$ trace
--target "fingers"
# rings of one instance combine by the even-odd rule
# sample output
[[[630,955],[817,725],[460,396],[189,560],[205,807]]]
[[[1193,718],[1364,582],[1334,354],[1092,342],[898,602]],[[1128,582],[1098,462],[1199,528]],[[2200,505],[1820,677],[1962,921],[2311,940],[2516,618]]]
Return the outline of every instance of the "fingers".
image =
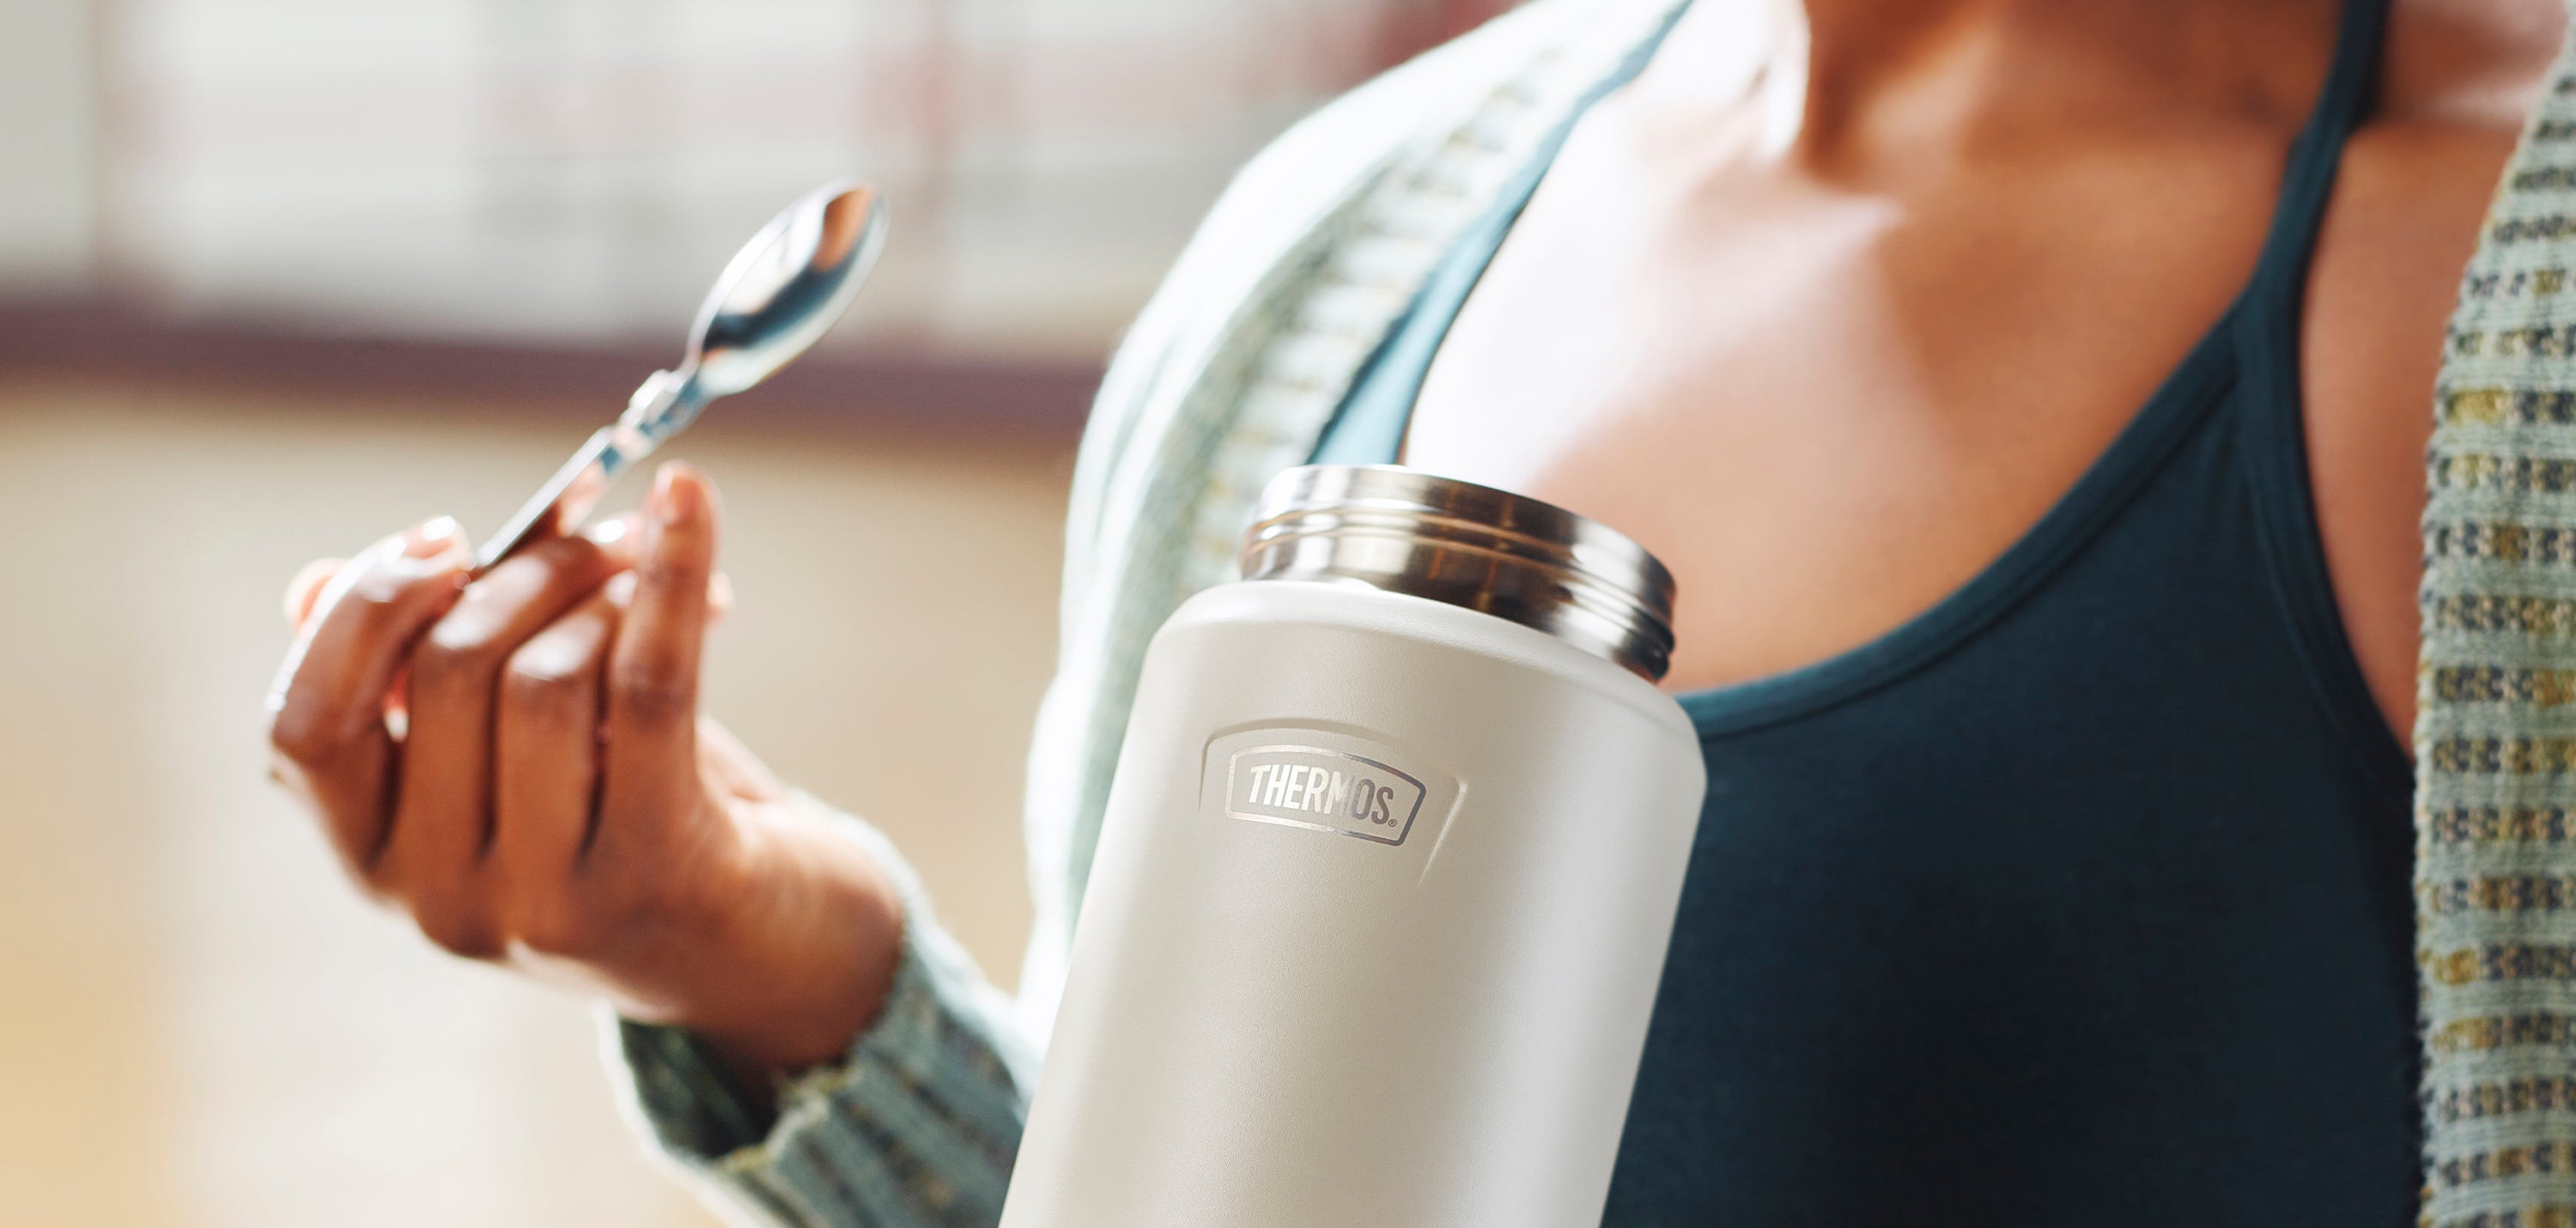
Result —
[[[595,809],[605,668],[620,612],[604,595],[595,594],[512,652],[503,674],[495,731],[493,859],[516,885],[510,893],[523,899],[566,877],[586,839]],[[544,951],[549,918],[532,917],[521,925]]]
[[[289,582],[282,596],[283,613],[290,629],[300,630],[309,617],[323,587],[349,561],[337,558],[319,558],[306,563]],[[736,603],[735,591],[727,575],[720,571],[712,576],[709,592],[710,625],[721,623]],[[618,534],[635,532],[640,522],[640,513],[628,512],[613,518],[617,523],[614,529],[593,528],[590,532],[594,537],[604,532]],[[618,589],[621,609],[632,592],[631,584]]]
[[[731,601],[731,590],[713,570],[716,529],[712,490],[692,468],[669,465],[659,476],[646,515],[604,522],[581,536],[537,541],[467,584],[471,550],[451,521],[434,521],[346,561],[310,563],[284,594],[285,613],[300,631],[272,699],[281,777],[311,797],[348,865],[377,895],[402,902],[425,935],[453,953],[480,958],[586,950],[617,901],[642,889],[625,876],[576,873],[615,818],[646,842],[703,805],[695,729],[700,642]],[[388,731],[388,705],[394,688],[405,688],[403,719]],[[633,860],[638,870],[671,858]]]
[[[457,597],[468,549],[454,521],[441,517],[384,540],[336,570],[305,602],[311,613],[280,670],[268,703],[273,713],[270,732],[279,780],[304,795],[323,821],[334,847],[353,868],[364,866],[385,824],[393,748],[383,720],[384,696],[415,642]]]
[[[380,886],[409,901],[424,932],[452,951],[470,956],[498,953],[478,882],[480,864],[492,836],[491,761],[498,694],[504,668],[521,647],[630,563],[630,549],[613,521],[587,535],[541,541],[507,558],[476,580],[429,630],[412,656],[408,695],[408,726],[393,822],[373,871]]]
[[[676,463],[662,466],[648,502],[642,556],[636,571],[631,605],[618,630],[607,673],[605,773],[601,788],[602,826],[593,847],[604,848],[627,840],[650,843],[668,833],[652,830],[684,813],[698,795],[694,737],[700,652],[708,621],[717,532],[713,489],[693,467]]]
[[[719,569],[709,576],[706,626],[711,628],[722,624],[737,602],[736,592],[727,573]],[[621,613],[632,605],[636,589],[636,575],[631,571],[612,578],[602,591]]]

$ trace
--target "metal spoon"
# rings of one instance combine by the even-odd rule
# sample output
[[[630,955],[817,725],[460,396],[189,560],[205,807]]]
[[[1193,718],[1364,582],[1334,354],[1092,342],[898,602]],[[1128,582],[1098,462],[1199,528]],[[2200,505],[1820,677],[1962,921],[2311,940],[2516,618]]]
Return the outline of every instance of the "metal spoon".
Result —
[[[477,554],[475,572],[490,568],[545,529],[568,531],[583,521],[618,476],[693,421],[710,401],[754,387],[808,349],[846,310],[876,259],[883,240],[884,214],[876,191],[849,181],[835,181],[806,194],[767,223],[729,262],[699,310],[685,356],[676,369],[656,371],[635,391],[618,422],[595,433]]]

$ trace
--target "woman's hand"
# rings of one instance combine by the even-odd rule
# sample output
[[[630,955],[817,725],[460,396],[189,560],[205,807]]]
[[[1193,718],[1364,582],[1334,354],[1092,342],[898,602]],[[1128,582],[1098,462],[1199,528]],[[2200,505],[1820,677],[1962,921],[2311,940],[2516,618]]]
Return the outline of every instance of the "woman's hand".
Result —
[[[277,776],[319,819],[351,875],[375,897],[403,910],[443,949],[597,990],[632,1018],[691,1027],[744,1067],[787,1071],[836,1058],[881,1004],[896,962],[901,910],[886,877],[855,843],[794,799],[753,757],[696,710],[700,649],[718,590],[714,491],[690,467],[661,469],[645,514],[529,545],[468,585],[469,546],[445,517],[384,540],[345,564],[309,566],[289,593],[289,614],[301,624],[270,701]]]

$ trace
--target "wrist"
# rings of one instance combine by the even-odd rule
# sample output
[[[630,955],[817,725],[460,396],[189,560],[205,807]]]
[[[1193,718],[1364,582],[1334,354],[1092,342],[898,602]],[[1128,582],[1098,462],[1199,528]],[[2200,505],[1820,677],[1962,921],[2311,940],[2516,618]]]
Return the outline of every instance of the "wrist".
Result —
[[[881,1012],[902,957],[903,903],[886,873],[859,843],[818,815],[782,802],[776,821],[758,823],[761,861],[768,863],[717,923],[720,948],[731,953],[732,975],[716,978],[716,992],[673,1021],[700,1035],[737,1076],[781,1077],[840,1060]]]

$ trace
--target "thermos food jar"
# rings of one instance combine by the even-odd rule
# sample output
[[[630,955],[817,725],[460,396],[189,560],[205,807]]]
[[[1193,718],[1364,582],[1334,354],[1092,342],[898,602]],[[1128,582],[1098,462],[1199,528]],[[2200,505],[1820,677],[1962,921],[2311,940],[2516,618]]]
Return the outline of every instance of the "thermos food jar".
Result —
[[[1539,501],[1391,466],[1302,466],[1269,484],[1241,554],[1243,579],[1194,595],[1163,625],[1147,652],[1070,958],[1069,976],[1004,1211],[1003,1228],[1571,1228],[1599,1223],[1706,783],[1695,734],[1679,705],[1656,689],[1671,650],[1671,577],[1648,553],[1615,531]]]

